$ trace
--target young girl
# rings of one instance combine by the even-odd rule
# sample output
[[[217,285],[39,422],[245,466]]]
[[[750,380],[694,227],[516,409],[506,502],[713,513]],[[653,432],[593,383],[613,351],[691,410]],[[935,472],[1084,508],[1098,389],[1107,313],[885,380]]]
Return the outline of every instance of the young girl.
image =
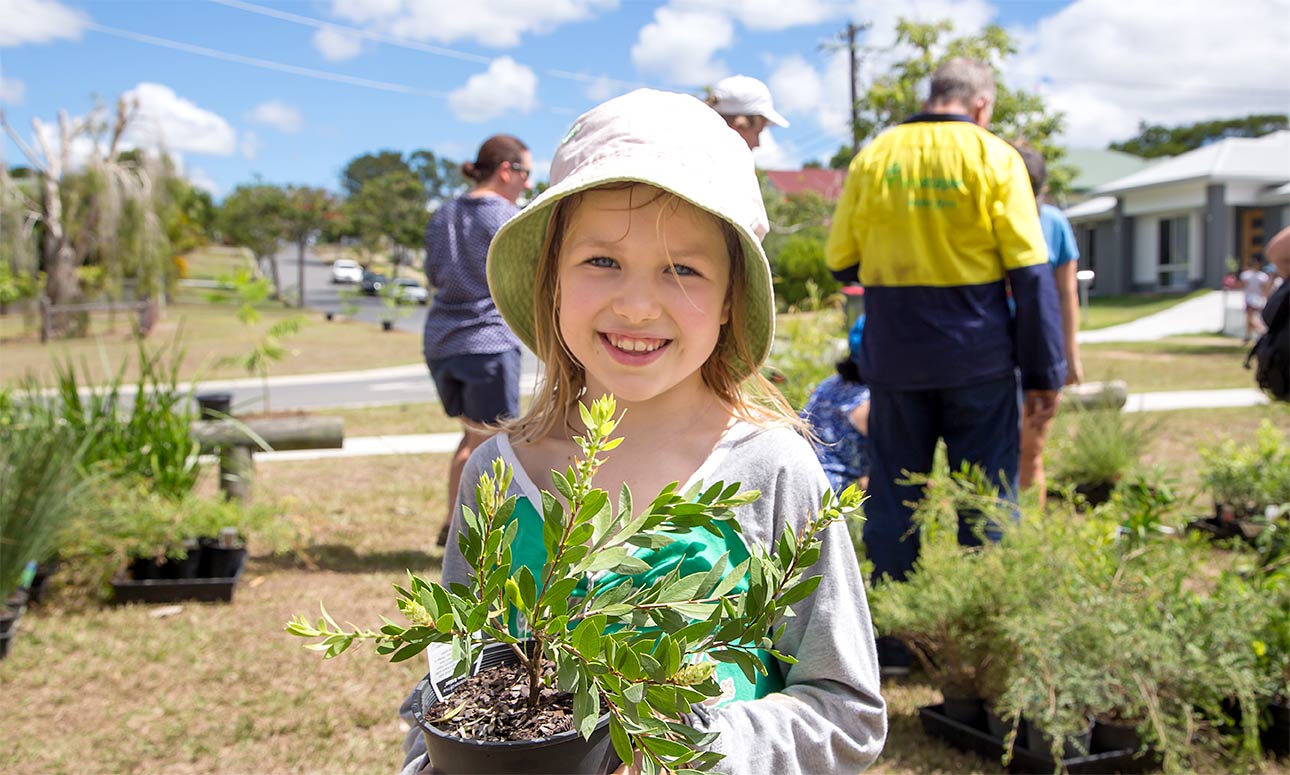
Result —
[[[747,552],[746,542],[771,545],[788,523],[799,529],[817,510],[827,482],[788,405],[758,373],[773,341],[773,304],[769,266],[759,240],[768,228],[750,152],[715,112],[691,96],[641,89],[601,105],[578,119],[553,157],[550,188],[499,231],[489,251],[488,278],[497,307],[520,339],[542,359],[546,371],[530,411],[480,447],[466,465],[462,482],[475,482],[498,456],[516,468],[510,494],[520,497],[517,520],[540,502],[539,489],[580,454],[572,440],[581,430],[576,403],[612,393],[624,415],[615,434],[625,439],[598,472],[595,485],[614,494],[626,483],[638,499],[649,499],[668,483],[735,482],[762,495],[738,513],[743,535],[727,534],[719,552]],[[771,676],[754,686],[738,675],[721,678],[726,703],[699,709],[686,722],[719,735],[712,748],[726,755],[717,769],[730,773],[857,773],[869,765],[881,749],[887,731],[872,629],[854,554],[845,525],[828,528],[815,573],[824,577],[814,595],[796,606],[776,649],[796,656],[796,665],[771,662]],[[462,504],[475,509],[474,487],[461,486],[444,564],[443,582],[466,582],[469,571],[457,548]],[[712,547],[697,546],[678,555],[673,546],[639,555],[655,566],[686,561]],[[428,767],[418,733],[405,773]]]

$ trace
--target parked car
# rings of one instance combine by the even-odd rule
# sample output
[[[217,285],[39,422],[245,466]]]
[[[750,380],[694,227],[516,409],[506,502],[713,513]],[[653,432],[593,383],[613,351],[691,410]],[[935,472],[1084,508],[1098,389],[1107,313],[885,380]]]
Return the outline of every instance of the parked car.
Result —
[[[400,302],[415,302],[420,305],[427,305],[429,297],[428,290],[415,280],[408,278],[402,278],[395,281],[396,285],[395,292]]]
[[[372,296],[379,295],[380,291],[388,281],[388,278],[382,274],[370,271],[365,271],[362,275],[360,285],[362,293]]]
[[[338,259],[333,263],[331,273],[331,283],[336,284],[344,283],[348,284],[361,283],[364,275],[364,270],[358,262],[348,259]]]

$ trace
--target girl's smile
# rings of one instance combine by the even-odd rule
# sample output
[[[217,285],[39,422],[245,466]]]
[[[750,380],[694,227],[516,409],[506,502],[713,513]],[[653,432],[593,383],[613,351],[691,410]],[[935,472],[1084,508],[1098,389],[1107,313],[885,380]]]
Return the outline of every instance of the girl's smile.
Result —
[[[704,389],[700,369],[715,348],[728,315],[726,296],[731,262],[724,232],[713,216],[647,185],[596,189],[583,194],[570,217],[559,256],[560,286],[559,330],[570,352],[584,368],[591,394],[612,393],[625,402],[647,401],[679,390],[694,399],[692,391]]]

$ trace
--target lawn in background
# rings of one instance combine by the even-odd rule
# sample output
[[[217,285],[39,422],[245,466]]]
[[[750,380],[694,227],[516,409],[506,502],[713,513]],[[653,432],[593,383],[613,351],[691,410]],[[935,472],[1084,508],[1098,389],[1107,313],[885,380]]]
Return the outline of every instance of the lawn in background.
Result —
[[[1129,322],[1164,310],[1181,302],[1209,293],[1209,288],[1183,293],[1159,293],[1093,297],[1089,299],[1088,308],[1081,313],[1081,330],[1093,330]]]

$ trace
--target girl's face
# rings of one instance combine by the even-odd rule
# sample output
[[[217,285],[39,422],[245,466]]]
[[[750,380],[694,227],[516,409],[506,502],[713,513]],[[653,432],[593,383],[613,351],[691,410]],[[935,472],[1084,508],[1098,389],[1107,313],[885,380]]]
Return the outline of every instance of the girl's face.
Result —
[[[620,189],[596,189],[583,194],[568,222],[558,258],[560,277],[559,330],[571,354],[585,368],[588,391],[594,396],[611,392],[621,401],[636,403],[666,396],[689,402],[707,390],[699,370],[714,350],[729,312],[726,297],[730,273],[730,258],[724,234],[715,217],[646,185]]]

